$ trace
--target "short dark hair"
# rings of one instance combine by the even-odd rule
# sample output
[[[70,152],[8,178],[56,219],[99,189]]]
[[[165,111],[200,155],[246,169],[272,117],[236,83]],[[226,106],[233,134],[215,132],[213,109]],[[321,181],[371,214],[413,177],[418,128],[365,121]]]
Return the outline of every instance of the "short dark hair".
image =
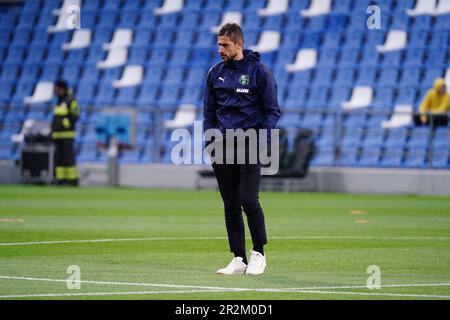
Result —
[[[56,87],[64,89],[66,92],[68,89],[68,85],[67,81],[63,80],[64,79],[60,79],[56,81],[55,84]]]
[[[244,36],[243,32],[241,28],[238,24],[234,23],[226,23],[226,24],[222,26],[218,34],[218,36],[228,36],[235,44],[239,41],[243,41],[244,43]]]

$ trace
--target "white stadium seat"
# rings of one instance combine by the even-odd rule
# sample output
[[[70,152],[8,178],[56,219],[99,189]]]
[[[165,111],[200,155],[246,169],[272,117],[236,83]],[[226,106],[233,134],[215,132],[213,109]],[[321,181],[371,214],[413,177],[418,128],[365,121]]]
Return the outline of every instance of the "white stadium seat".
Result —
[[[50,101],[53,97],[54,85],[52,82],[46,81],[40,81],[36,86],[33,95],[30,97],[25,97],[24,99],[24,103],[27,104],[31,104],[42,103]]]
[[[331,10],[332,0],[312,0],[308,9],[304,10],[301,11],[301,16],[306,17],[311,17],[328,14]]]
[[[262,53],[264,52],[268,52],[278,50],[278,49],[280,45],[280,41],[281,37],[280,32],[276,31],[263,31],[259,39],[259,41],[257,45],[251,47],[252,50],[257,51]]]
[[[87,47],[91,44],[91,30],[87,29],[82,29],[74,31],[71,41],[68,43],[63,44],[62,49],[65,50],[72,50],[81,49]]]
[[[315,67],[317,63],[317,51],[314,49],[302,49],[297,52],[295,63],[286,65],[286,71],[290,72],[294,72],[299,71],[310,69]]]
[[[408,9],[407,12],[408,15],[413,16],[421,15],[426,14],[432,14],[435,10],[436,4],[436,0],[417,0],[416,5],[414,9]]]
[[[142,82],[143,74],[143,67],[139,65],[130,65],[126,66],[123,73],[122,78],[113,82],[113,87],[118,88],[123,87],[134,86],[138,85]]]
[[[412,119],[413,107],[410,105],[405,105],[399,104],[401,105],[396,105],[394,108],[394,112],[389,120],[385,120],[381,122],[381,127],[384,128],[395,128],[409,125],[412,123]]]
[[[127,48],[116,48],[108,51],[108,54],[106,59],[107,60],[98,62],[97,66],[101,69],[110,68],[121,66],[125,64],[127,59],[127,55],[128,51]]]
[[[349,110],[350,109],[355,109],[359,108],[368,107],[372,102],[373,95],[373,91],[372,87],[368,86],[356,86],[353,90],[352,95],[350,101],[344,102],[342,104],[343,109]]]
[[[450,13],[450,0],[440,0],[434,12],[433,11],[433,15],[440,15]]]
[[[263,16],[267,16],[281,14],[285,13],[287,11],[289,3],[289,0],[269,0],[269,1],[266,8],[258,10],[259,15]]]
[[[388,34],[386,39],[385,44],[376,46],[377,51],[382,53],[391,51],[400,50],[405,48],[407,43],[407,32],[403,30],[390,30]]]
[[[152,12],[156,15],[161,15],[173,13],[181,11],[183,7],[183,0],[165,0],[163,6],[159,8],[155,8]]]
[[[227,23],[235,23],[239,25],[241,25],[242,21],[242,13],[233,11],[228,11],[230,12],[225,12],[222,17],[221,22],[219,26],[215,26],[211,28],[211,31],[214,33],[218,33],[221,27]]]
[[[168,120],[165,121],[165,127],[168,128],[172,129],[186,127],[193,124],[195,120],[196,116],[196,107],[195,105],[187,104],[182,104],[184,105],[180,105],[174,117],[174,119]]]
[[[115,48],[119,48],[128,47],[130,46],[133,38],[133,33],[132,29],[126,28],[120,28],[116,30],[115,31],[113,37],[110,43],[107,43],[103,45],[103,49],[108,50]]]

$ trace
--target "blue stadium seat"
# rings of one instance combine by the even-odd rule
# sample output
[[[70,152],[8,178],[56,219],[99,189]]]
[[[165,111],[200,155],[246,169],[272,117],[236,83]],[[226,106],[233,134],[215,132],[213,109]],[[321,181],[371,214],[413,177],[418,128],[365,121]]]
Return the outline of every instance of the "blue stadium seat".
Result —
[[[412,23],[409,30],[412,33],[422,30],[430,30],[431,28],[432,21],[433,19],[431,15],[430,15],[425,14],[416,16],[412,19]]]
[[[321,49],[318,53],[318,66],[323,67],[335,67],[336,65],[338,54],[338,49],[332,48],[328,48],[324,49]]]
[[[303,34],[303,38],[301,42],[301,46],[304,48],[317,48],[320,46],[322,37],[322,32],[320,31],[311,31]]]
[[[400,85],[409,85],[413,86],[419,83],[420,81],[421,72],[421,68],[417,67],[409,67],[411,68],[407,68],[403,69],[402,74],[399,81]]]
[[[327,49],[335,49],[335,50],[341,47],[342,39],[342,33],[338,31],[336,32],[331,33],[326,33],[324,36],[322,46],[322,50]]]
[[[315,167],[316,166],[333,166],[334,164],[334,153],[333,149],[329,148],[322,148],[318,149],[314,157],[311,162],[311,166]]]
[[[159,66],[155,64],[156,65],[148,66],[147,65],[147,69],[144,75],[143,83],[151,85],[158,84],[162,81],[164,74],[164,72],[165,68],[159,65]]]
[[[376,88],[375,93],[374,99],[372,103],[373,107],[378,110],[391,110],[394,105],[394,100],[393,102],[395,92],[393,87],[391,85],[387,85],[385,86],[380,86]]]
[[[148,107],[152,106],[156,103],[157,99],[158,90],[158,86],[151,83],[144,83],[141,87],[141,88],[140,92],[136,101],[138,107]]]
[[[143,65],[147,62],[148,58],[148,55],[149,51],[148,46],[142,45],[140,46],[132,46],[129,50],[129,54],[127,62],[129,64],[134,64]]]
[[[412,130],[407,144],[408,148],[426,148],[428,144],[430,132],[429,128],[415,128]]]
[[[441,150],[443,151],[439,151],[433,152],[432,161],[432,168],[439,169],[446,169],[450,168],[449,159],[449,152],[445,150]]]
[[[402,163],[403,159],[403,150],[399,149],[388,149],[386,150],[385,150],[384,154],[380,162],[380,165],[384,167],[400,167]]]
[[[428,67],[439,67],[444,68],[448,66],[448,61],[446,58],[447,54],[446,50],[438,49],[429,49],[426,56],[425,62],[425,66]]]
[[[421,67],[423,63],[425,52],[424,48],[417,47],[413,47],[408,49],[407,49],[405,53],[405,58],[403,62],[403,66],[407,68],[421,68]]]
[[[180,91],[180,87],[176,87],[172,85],[166,85],[168,86],[163,86],[162,89],[161,94],[158,99],[158,105],[162,108],[173,108],[177,106]]]
[[[180,99],[180,104],[192,104],[199,105],[201,102],[203,95],[203,91],[202,87],[195,85],[193,86],[188,86],[184,87],[183,92]]]
[[[427,30],[418,30],[420,31],[413,32],[408,34],[408,47],[413,49],[418,48],[423,48],[421,49],[426,48],[429,37],[429,31]]]
[[[338,109],[342,107],[341,106],[342,102],[348,101],[350,94],[350,88],[346,86],[342,86],[344,87],[335,87],[332,89],[330,98],[329,103],[330,108]]]
[[[122,28],[133,28],[136,26],[139,15],[138,11],[132,10],[123,10],[125,11],[120,11],[119,16],[119,20],[116,26]]]
[[[178,13],[172,13],[168,14],[165,14],[159,17],[158,30],[163,30],[161,29],[170,30],[174,30],[176,27],[178,21],[179,15]]]
[[[417,98],[416,95],[417,91],[415,86],[405,85],[407,86],[401,86],[399,87],[397,97],[395,101],[396,104],[405,104],[414,105]]]
[[[336,76],[334,80],[334,84],[337,86],[349,86],[353,85],[354,81],[354,79],[355,71],[353,67],[339,67],[337,70]],[[339,65],[342,66],[342,63]]]
[[[225,9],[228,11],[241,11],[243,10],[245,5],[245,1],[243,0],[236,0],[232,1],[228,1],[225,6]]]
[[[182,15],[180,25],[179,23],[178,29],[179,31],[183,30],[187,31],[188,30],[193,31],[198,24],[200,16],[201,15],[197,12],[187,12]]]
[[[165,47],[169,47],[173,44],[174,32],[168,29],[159,29],[155,34],[152,44],[155,47],[159,47],[163,48]]]
[[[284,106],[289,109],[300,109],[304,107],[306,98],[306,89],[301,89],[301,88],[296,90],[292,89],[287,91],[287,94]]]
[[[167,48],[153,48],[151,52],[150,58],[147,63],[147,69],[153,67],[160,66],[167,62],[169,54],[169,49]]]
[[[316,68],[316,71],[314,79],[312,83],[315,86],[323,85],[324,86],[328,86],[332,83],[333,77],[333,68],[331,67],[322,67],[320,68]]]
[[[409,149],[403,163],[403,166],[409,168],[425,168],[426,166],[427,154],[427,150],[424,148],[418,148],[414,149]]]
[[[344,147],[341,151],[340,157],[338,160],[338,164],[342,166],[356,166],[359,153],[359,149],[355,147],[349,147]]]
[[[450,14],[448,13],[440,15],[439,15],[435,18],[435,22],[433,26],[435,32],[450,31],[450,27],[448,22],[450,18]]]
[[[396,129],[391,129],[387,131],[387,135],[386,140],[384,143],[384,146],[389,149],[395,148],[394,149],[402,148],[405,146],[407,137],[407,129],[405,128],[394,128]]]
[[[307,20],[307,22],[306,26],[307,30],[312,30],[310,31],[318,32],[322,31],[326,29],[327,21],[327,16],[325,15],[321,15],[313,17],[312,17]]]
[[[394,68],[398,68],[401,66],[402,58],[402,51],[390,51],[392,52],[387,52],[383,54],[382,59],[380,66],[383,68],[389,68],[393,67]]]
[[[362,151],[361,155],[358,161],[358,165],[366,167],[377,166],[379,165],[380,155],[380,149],[376,147],[364,147]]]
[[[386,68],[381,70],[377,83],[382,86],[393,86],[397,84],[398,77],[399,71],[397,68]]]

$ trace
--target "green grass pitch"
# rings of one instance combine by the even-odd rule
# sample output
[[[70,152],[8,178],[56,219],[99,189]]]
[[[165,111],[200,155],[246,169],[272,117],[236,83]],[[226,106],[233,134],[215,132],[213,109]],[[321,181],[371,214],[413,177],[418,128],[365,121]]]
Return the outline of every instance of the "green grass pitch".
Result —
[[[217,269],[226,265],[232,257],[228,250],[221,198],[217,191],[200,191],[93,188],[67,188],[24,186],[0,186],[0,299],[305,299],[450,299],[450,198],[425,196],[362,195],[262,192],[260,199],[265,212],[269,243],[266,247],[267,265],[265,274],[260,276],[223,276],[214,274]],[[367,289],[368,269],[371,265],[379,266],[381,273],[381,288]],[[80,289],[69,289],[67,267],[79,266],[81,273]],[[248,250],[252,248],[248,236]]]

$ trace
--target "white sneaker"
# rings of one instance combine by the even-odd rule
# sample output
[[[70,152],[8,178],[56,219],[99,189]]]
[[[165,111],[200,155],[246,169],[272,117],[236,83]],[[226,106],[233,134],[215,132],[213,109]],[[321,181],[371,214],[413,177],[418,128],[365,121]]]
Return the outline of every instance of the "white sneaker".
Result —
[[[236,274],[243,274],[248,266],[243,262],[243,258],[241,257],[235,257],[228,265],[226,268],[220,269],[215,273],[220,274],[231,275]]]
[[[246,270],[246,274],[254,275],[258,275],[263,274],[264,271],[266,266],[266,260],[265,256],[258,252],[251,250],[251,255],[248,266]]]

